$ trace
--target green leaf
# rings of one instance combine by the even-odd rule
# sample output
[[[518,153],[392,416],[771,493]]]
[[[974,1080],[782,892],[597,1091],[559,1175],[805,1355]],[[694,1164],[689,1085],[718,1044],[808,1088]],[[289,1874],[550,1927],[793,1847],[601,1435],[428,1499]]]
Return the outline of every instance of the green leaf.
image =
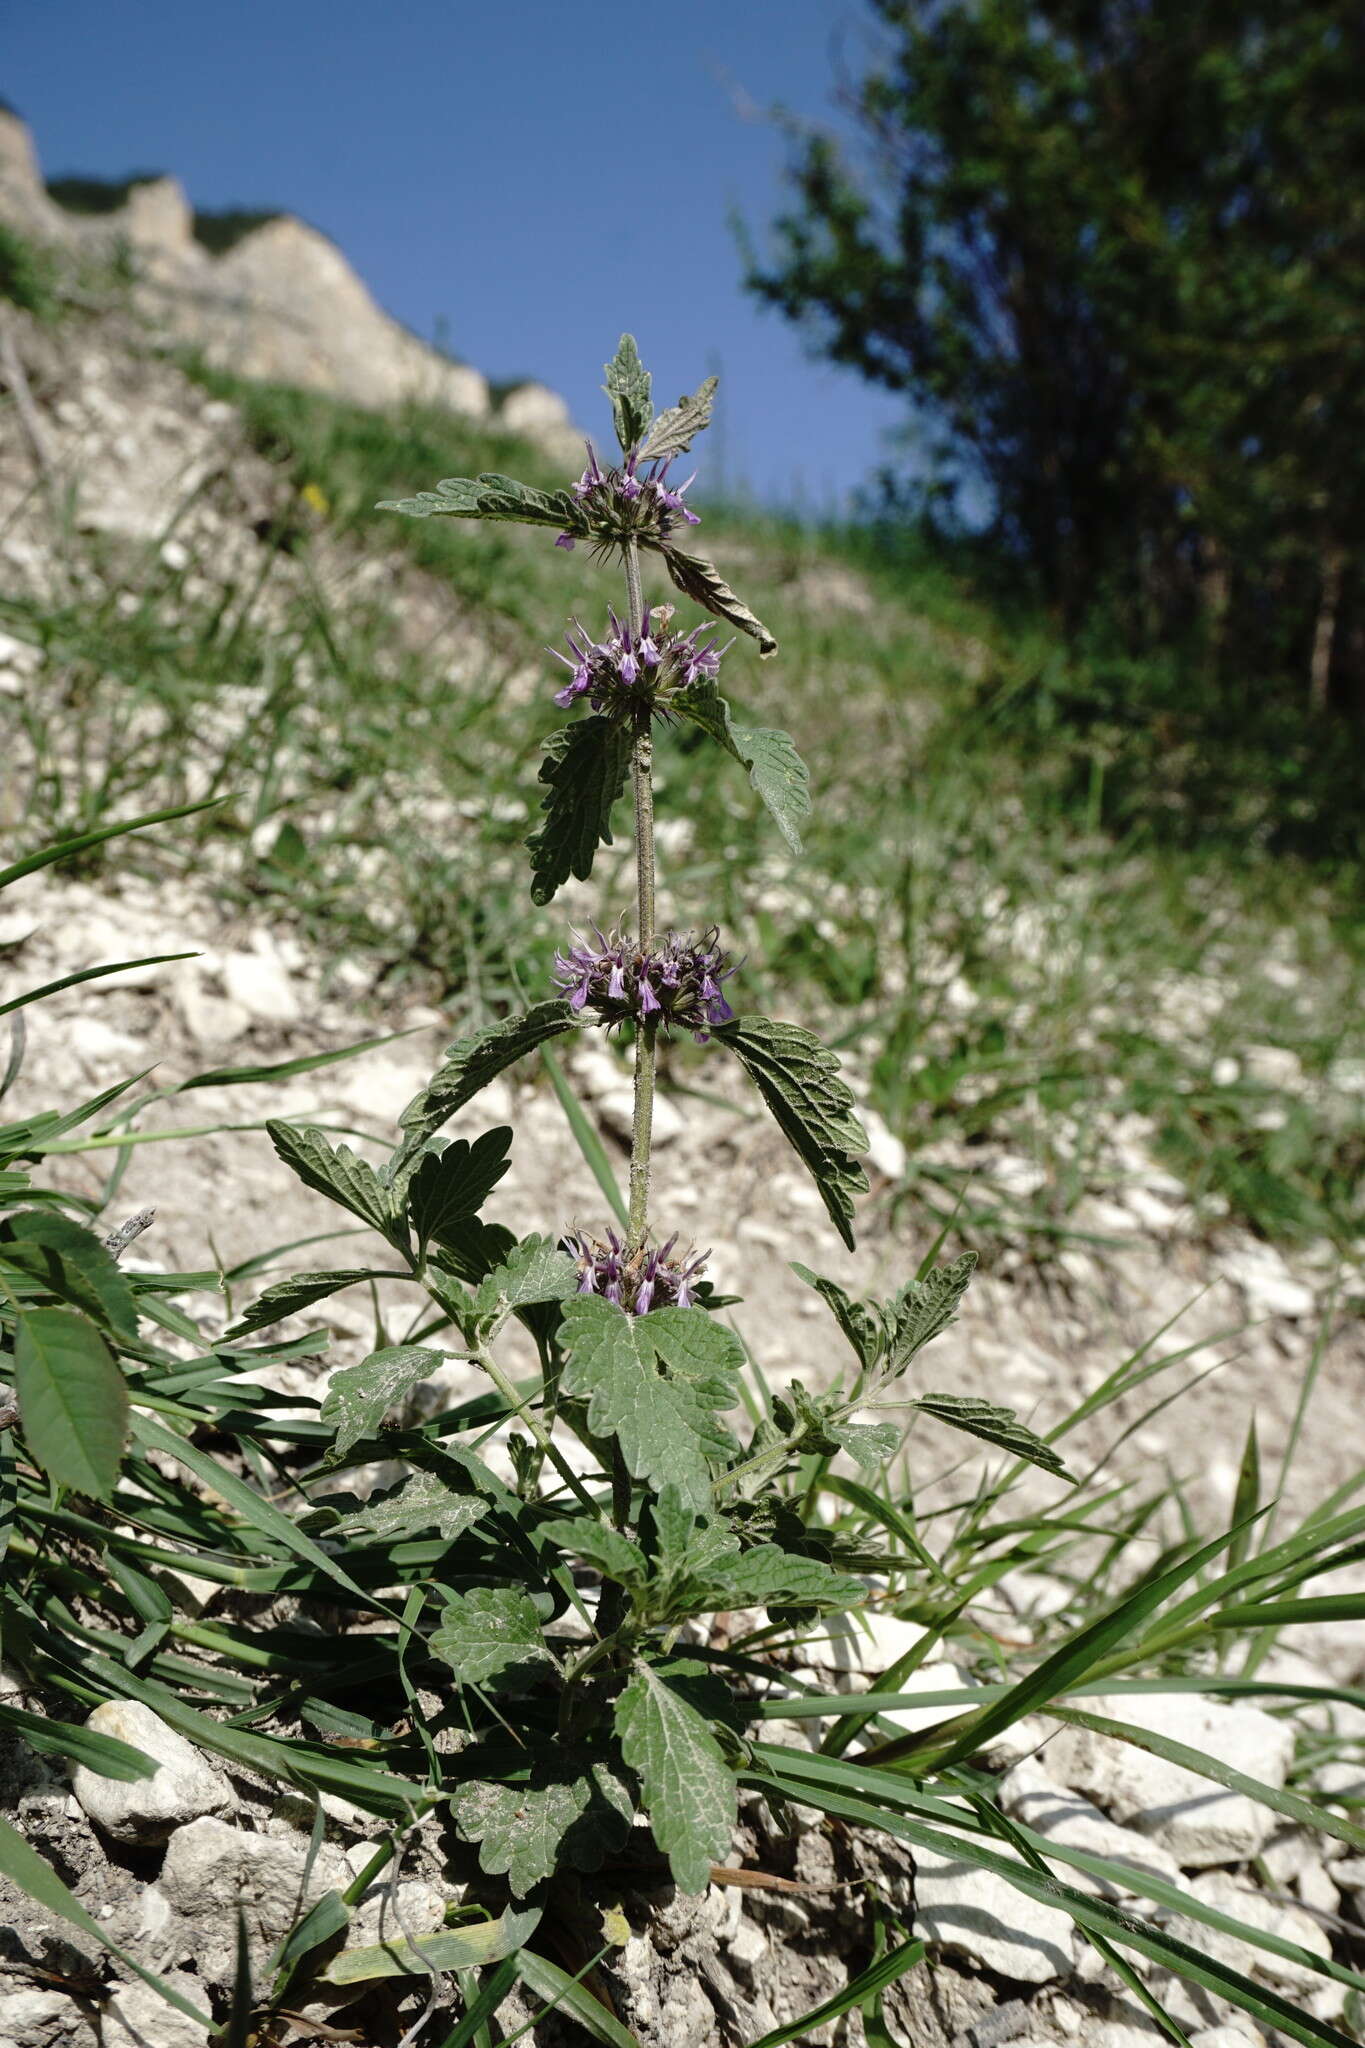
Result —
[[[837,1283],[814,1272],[799,1262],[791,1262],[791,1268],[804,1282],[815,1290],[829,1307],[860,1363],[865,1368],[872,1366],[882,1346],[882,1334],[874,1317],[865,1304],[853,1298]]]
[[[745,1359],[739,1340],[701,1309],[668,1307],[635,1318],[601,1297],[573,1294],[565,1303],[559,1336],[567,1357],[561,1382],[565,1393],[588,1398],[588,1427],[594,1436],[616,1436],[630,1473],[661,1490],[671,1483],[694,1505],[704,1505],[710,1493],[709,1458],[723,1457],[734,1448],[729,1431],[716,1422],[715,1410],[733,1406],[737,1398],[736,1377]]]
[[[338,1269],[329,1271],[300,1273],[269,1287],[224,1334],[224,1342],[233,1341],[272,1325],[341,1290],[364,1281],[391,1276],[373,1269]]]
[[[713,1029],[712,1038],[739,1057],[781,1129],[810,1171],[829,1214],[845,1243],[853,1249],[854,1197],[867,1190],[868,1180],[856,1157],[867,1149],[867,1136],[856,1115],[852,1093],[838,1076],[839,1060],[804,1027],[746,1014]]]
[[[614,1705],[615,1723],[626,1764],[639,1775],[654,1837],[668,1858],[676,1884],[683,1892],[702,1892],[710,1881],[710,1867],[728,1855],[736,1816],[736,1781],[706,1721],[667,1681],[666,1673],[637,1661],[631,1680]]]
[[[24,1210],[8,1218],[4,1238],[0,1242],[0,1261],[18,1270],[119,1337],[136,1340],[137,1312],[132,1287],[107,1249],[89,1230],[56,1211]]]
[[[615,428],[622,453],[627,454],[642,441],[652,419],[651,378],[641,362],[634,336],[625,332],[621,337],[614,358],[605,365],[604,391],[611,401]]]
[[[541,1916],[539,1907],[516,1914],[507,1909],[498,1919],[479,1924],[435,1930],[414,1943],[398,1937],[377,1946],[345,1949],[319,1974],[322,1983],[348,1985],[407,1974],[430,1977],[433,1972],[475,1970],[517,1952],[535,1930]]]
[[[552,526],[583,536],[589,531],[587,518],[577,500],[567,491],[547,492],[497,473],[484,473],[475,478],[450,478],[441,480],[434,489],[399,501],[381,501],[376,508],[419,518],[440,516]]]
[[[337,1536],[373,1535],[389,1540],[402,1540],[434,1526],[444,1539],[453,1540],[488,1514],[491,1503],[470,1492],[460,1492],[436,1471],[420,1471],[367,1502],[364,1507],[340,1518],[333,1526]]]
[[[33,1714],[18,1708],[0,1705],[0,1727],[21,1737],[37,1753],[59,1755],[107,1777],[127,1783],[150,1779],[159,1767],[155,1760],[121,1739],[78,1725]]]
[[[508,1257],[517,1242],[514,1233],[501,1224],[489,1223],[477,1217],[468,1217],[459,1222],[447,1224],[444,1240],[430,1249],[432,1264],[443,1274],[450,1274],[474,1288]]]
[[[476,1035],[453,1043],[429,1084],[404,1111],[399,1123],[408,1136],[402,1157],[411,1157],[435,1131],[503,1070],[547,1040],[578,1027],[578,1020],[565,1000],[557,997],[538,1004],[524,1014],[501,1021]]]
[[[534,1760],[528,1781],[510,1785],[470,1782],[462,1785],[451,1803],[458,1832],[467,1841],[478,1843],[481,1867],[491,1875],[506,1876],[513,1896],[524,1897],[534,1886],[566,1867],[587,1872],[598,1870],[605,1856],[618,1850],[628,1837],[634,1817],[634,1800],[619,1775],[604,1762],[555,1753]]]
[[[800,828],[812,810],[808,770],[788,734],[776,730],[736,726],[728,704],[711,680],[702,680],[674,698],[673,708],[709,735],[749,770],[751,783],[767,807],[794,854],[802,851]]]
[[[875,1473],[894,1456],[901,1442],[901,1432],[894,1423],[860,1424],[844,1422],[826,1422],[826,1434],[866,1472]]]
[[[18,1315],[14,1358],[15,1386],[27,1448],[51,1479],[80,1493],[108,1500],[116,1481],[128,1430],[129,1404],[125,1379],[110,1349],[94,1326],[80,1315],[63,1308],[40,1308]]]
[[[213,797],[117,822],[41,848],[0,871],[0,891],[26,875],[67,858],[71,858],[113,838],[129,834],[162,823],[176,821],[220,806],[229,800],[225,797]]]
[[[320,1421],[336,1429],[334,1447],[339,1454],[349,1451],[356,1442],[374,1435],[387,1411],[399,1403],[420,1382],[430,1377],[451,1354],[407,1345],[380,1349],[357,1365],[334,1372],[319,1413]]]
[[[465,1595],[453,1594],[430,1638],[430,1649],[452,1667],[461,1685],[483,1685],[496,1680],[500,1690],[518,1686],[553,1659],[544,1641],[539,1613],[529,1596],[514,1586],[475,1588]]]
[[[951,1263],[932,1269],[923,1279],[910,1281],[890,1305],[891,1326],[890,1363],[894,1371],[903,1371],[921,1349],[950,1326],[970,1282],[977,1263],[977,1254],[970,1250]]]
[[[601,2048],[643,2048],[638,2037],[622,2025],[612,2012],[578,1980],[532,1949],[524,1947],[515,1962],[516,1973],[528,1990],[546,2003],[536,2020],[551,2011],[565,2013]],[[579,1976],[586,1974],[587,1964]]]
[[[641,448],[641,459],[649,461],[666,458],[687,451],[694,436],[709,426],[718,380],[714,375],[705,379],[694,394],[681,396],[677,404],[664,410],[652,423]]]
[[[597,1523],[585,1516],[554,1524],[555,1540],[565,1549],[598,1568],[604,1575],[617,1583],[630,1588],[642,1586],[649,1577],[649,1563],[643,1551],[634,1541],[603,1523]]]
[[[612,844],[611,813],[624,788],[633,743],[629,730],[596,713],[550,733],[543,742],[545,757],[538,780],[547,786],[541,805],[545,821],[525,842],[531,854],[533,901],[547,904],[571,875],[583,880],[590,876],[598,844]]]
[[[350,1925],[350,1912],[340,1893],[333,1889],[325,1892],[290,1931],[279,1947],[275,1961],[277,1971],[287,1978],[304,1957],[345,1930]]]
[[[456,1225],[476,1215],[491,1192],[509,1169],[508,1153],[513,1135],[509,1126],[499,1126],[483,1134],[472,1143],[463,1139],[453,1140],[441,1150],[425,1153],[407,1185],[408,1214],[420,1246],[424,1248],[431,1241],[443,1242]]]
[[[533,1234],[514,1247],[503,1263],[481,1281],[473,1302],[473,1314],[495,1332],[508,1315],[536,1303],[562,1301],[576,1290],[579,1278],[576,1263],[551,1240]]]
[[[712,1604],[735,1608],[746,1607],[818,1606],[841,1610],[866,1601],[867,1588],[863,1581],[840,1573],[816,1558],[786,1552],[776,1545],[764,1543],[713,1569],[707,1576],[707,1592]]]
[[[369,1224],[392,1241],[399,1228],[394,1213],[392,1198],[373,1168],[343,1144],[333,1147],[319,1129],[294,1127],[273,1118],[265,1124],[277,1154],[307,1186],[319,1192]]]
[[[930,1393],[915,1400],[912,1406],[946,1424],[1032,1463],[1052,1475],[1071,1481],[1072,1476],[1056,1452],[1018,1420],[1013,1410],[970,1397]]]
[[[711,614],[724,619],[758,641],[760,656],[766,658],[777,652],[778,642],[767,628],[727,584],[713,563],[706,558],[683,550],[667,542],[651,542],[642,534],[645,544],[654,545],[662,555],[669,576],[677,588]]]

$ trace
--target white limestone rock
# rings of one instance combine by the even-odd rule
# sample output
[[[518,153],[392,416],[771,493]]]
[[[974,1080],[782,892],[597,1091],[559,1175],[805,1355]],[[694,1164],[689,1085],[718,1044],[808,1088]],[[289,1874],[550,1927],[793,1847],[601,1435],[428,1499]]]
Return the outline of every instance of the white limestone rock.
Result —
[[[101,2048],[204,2048],[206,2030],[185,2013],[172,2006],[152,1987],[139,1982],[118,1989],[103,2010]],[[191,2004],[203,2011],[206,2002],[202,1986],[182,1971],[164,1973],[164,1980]]]
[[[73,1771],[72,1788],[76,1799],[87,1816],[112,1839],[139,1845],[165,1841],[179,1828],[202,1817],[233,1812],[238,1802],[231,1783],[197,1750],[142,1702],[104,1701],[90,1713],[86,1725],[91,1731],[123,1740],[154,1760],[158,1767],[153,1777],[129,1782],[101,1775],[81,1764]]]
[[[1311,2008],[1318,2017],[1333,2018],[1343,2009],[1347,1987],[1330,1981],[1307,1965],[1248,1944],[1205,1924],[1172,1917],[1170,1929],[1206,1954],[1302,2000],[1311,2000]],[[1224,1870],[1209,1870],[1196,1877],[1187,1888],[1195,1898],[1236,1920],[1294,1943],[1311,1954],[1330,1959],[1332,1943],[1320,1923],[1298,1907],[1287,1905],[1243,1883]]]
[[[1181,1883],[1181,1870],[1173,1858],[1153,1840],[1111,1821],[1083,1796],[1059,1785],[1033,1758],[1025,1758],[1013,1767],[1002,1781],[998,1792],[1003,1810],[1038,1834],[1067,1848],[1083,1851],[1177,1886]],[[1075,1887],[1113,1901],[1122,1900],[1131,1905],[1134,1898],[1131,1888],[1068,1865],[1057,1865],[1059,1877]],[[1138,1911],[1146,1904],[1144,1895],[1138,1893]]]
[[[943,1947],[963,1953],[993,1973],[1017,1982],[1041,1984],[1072,1975],[1072,1923],[1069,1916],[1016,1890],[1004,1878],[946,1854],[920,1848],[915,1855],[915,1928],[919,1934]]]

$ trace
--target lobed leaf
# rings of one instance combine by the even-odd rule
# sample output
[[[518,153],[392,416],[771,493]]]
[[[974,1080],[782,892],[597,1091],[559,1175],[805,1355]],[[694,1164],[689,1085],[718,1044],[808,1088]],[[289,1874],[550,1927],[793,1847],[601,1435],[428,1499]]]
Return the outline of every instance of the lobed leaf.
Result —
[[[778,730],[735,725],[730,708],[712,681],[702,680],[676,697],[673,708],[711,736],[749,770],[751,784],[759,794],[794,854],[802,852],[800,828],[812,811],[808,771],[789,735]]]
[[[1072,1481],[1072,1476],[1055,1450],[1019,1421],[1013,1410],[974,1398],[931,1393],[914,1400],[913,1406],[950,1426],[1026,1460],[1054,1476]]]
[[[767,628],[727,584],[713,563],[703,557],[683,550],[665,541],[652,543],[662,555],[669,576],[677,588],[711,614],[724,619],[758,641],[760,656],[766,659],[777,652],[778,642]]]
[[[345,1143],[334,1147],[316,1128],[296,1128],[281,1120],[269,1119],[265,1126],[278,1155],[308,1186],[362,1219],[390,1240],[403,1233],[395,1216],[392,1196],[369,1163],[357,1157]]]
[[[694,394],[681,396],[677,404],[666,409],[656,417],[643,442],[640,452],[642,460],[664,459],[686,451],[694,437],[709,425],[718,381],[716,375],[705,379]]]
[[[559,1335],[567,1357],[561,1380],[564,1392],[588,1399],[588,1429],[596,1436],[615,1436],[630,1472],[661,1491],[671,1483],[687,1501],[699,1506],[708,1501],[711,1481],[709,1458],[725,1456],[734,1446],[729,1432],[716,1419],[716,1410],[734,1405],[737,1397],[736,1377],[745,1359],[739,1340],[699,1308],[667,1307],[636,1318],[598,1296],[572,1294],[565,1304]]]
[[[124,1375],[103,1336],[85,1317],[67,1308],[39,1308],[17,1315],[14,1357],[14,1380],[25,1442],[33,1457],[55,1483],[99,1499],[109,1499],[117,1479],[128,1430],[129,1402]]]
[[[484,1685],[496,1680],[499,1690],[518,1685],[538,1667],[554,1661],[543,1639],[540,1617],[530,1597],[515,1586],[476,1587],[467,1594],[453,1594],[431,1636],[430,1649],[452,1667],[461,1685]]]
[[[910,1281],[891,1304],[890,1364],[894,1371],[903,1371],[921,1349],[950,1326],[977,1266],[977,1253],[968,1250],[955,1261],[931,1270],[923,1279]]]
[[[425,491],[399,501],[381,501],[374,509],[391,510],[412,517],[448,516],[461,518],[552,526],[585,537],[589,524],[578,502],[569,491],[546,492],[498,473],[484,473],[475,478],[449,478],[440,481],[433,491]]]
[[[605,380],[603,388],[611,402],[616,433],[623,454],[629,454],[644,438],[652,417],[651,378],[641,362],[634,336],[623,332],[613,359],[604,366]]]
[[[398,1404],[417,1385],[432,1375],[450,1354],[406,1344],[378,1350],[356,1366],[342,1369],[333,1375],[319,1413],[320,1422],[336,1428],[334,1447],[339,1454],[349,1451],[356,1442],[374,1435],[387,1411]]]
[[[269,1287],[224,1334],[224,1341],[233,1341],[272,1325],[293,1314],[348,1287],[367,1280],[392,1276],[370,1269],[340,1269],[328,1271],[300,1273]]]
[[[546,756],[538,779],[548,786],[541,802],[545,821],[525,842],[531,854],[533,901],[547,904],[571,875],[583,881],[590,875],[598,844],[612,844],[611,813],[623,791],[630,761],[632,742],[628,729],[596,713],[550,733],[543,743]]]
[[[836,1571],[818,1559],[785,1551],[775,1544],[764,1544],[749,1550],[715,1568],[707,1575],[707,1593],[714,1604],[723,1601],[727,1607],[817,1606],[840,1610],[865,1602],[867,1589],[863,1581]]]
[[[418,1471],[398,1485],[371,1499],[364,1507],[341,1517],[330,1532],[345,1537],[372,1535],[389,1540],[405,1539],[434,1526],[442,1538],[453,1540],[486,1516],[491,1504],[473,1493],[456,1490],[439,1472]]]
[[[555,1539],[564,1548],[600,1570],[604,1575],[617,1583],[631,1588],[642,1586],[649,1576],[649,1562],[639,1545],[605,1523],[598,1523],[587,1517],[579,1517],[555,1524]]]
[[[508,1153],[513,1135],[509,1126],[498,1126],[472,1142],[456,1139],[440,1150],[425,1153],[407,1183],[408,1214],[420,1247],[434,1240],[441,1244],[452,1235],[457,1245],[461,1242],[456,1226],[476,1215],[492,1190],[509,1170]]]
[[[533,1234],[514,1247],[504,1262],[482,1280],[474,1297],[473,1314],[496,1330],[509,1315],[533,1304],[562,1301],[576,1289],[579,1275],[574,1261],[551,1240]]]
[[[713,1029],[712,1037],[739,1057],[781,1129],[811,1173],[828,1212],[845,1243],[853,1249],[854,1197],[868,1189],[867,1176],[855,1157],[867,1147],[867,1136],[855,1113],[852,1093],[838,1075],[838,1059],[803,1027],[746,1014]]]
[[[668,1682],[669,1667],[657,1668],[637,1661],[631,1680],[614,1705],[615,1724],[626,1763],[639,1777],[655,1841],[668,1858],[676,1884],[683,1892],[703,1892],[710,1880],[711,1866],[728,1855],[736,1816],[736,1781],[706,1720]]]
[[[490,1875],[506,1876],[513,1895],[520,1898],[565,1867],[588,1872],[599,1869],[605,1856],[620,1849],[629,1834],[636,1811],[633,1798],[618,1773],[603,1761],[555,1753],[535,1760],[527,1781],[509,1785],[473,1781],[461,1786],[451,1803],[457,1830],[465,1840],[478,1844],[481,1867]]]
[[[476,1035],[453,1043],[431,1081],[404,1111],[399,1124],[408,1137],[400,1158],[409,1160],[435,1131],[506,1068],[547,1040],[578,1027],[578,1021],[565,999],[557,998],[540,1003],[521,1015],[501,1021]]]

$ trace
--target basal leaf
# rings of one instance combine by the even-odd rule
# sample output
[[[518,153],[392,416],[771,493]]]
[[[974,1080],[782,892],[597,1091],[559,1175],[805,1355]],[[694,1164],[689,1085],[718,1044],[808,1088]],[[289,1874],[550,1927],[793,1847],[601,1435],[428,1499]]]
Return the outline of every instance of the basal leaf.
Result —
[[[474,1493],[457,1490],[437,1472],[421,1471],[373,1498],[362,1508],[342,1517],[325,1533],[349,1537],[373,1535],[390,1540],[405,1539],[434,1526],[442,1537],[451,1541],[487,1515],[491,1504]]]
[[[334,1147],[319,1129],[297,1128],[279,1120],[268,1120],[266,1127],[278,1155],[306,1185],[348,1210],[392,1241],[402,1242],[405,1233],[395,1216],[392,1196],[372,1167],[343,1143]]]
[[[336,1427],[335,1450],[345,1454],[357,1442],[374,1434],[387,1411],[401,1402],[412,1389],[435,1372],[450,1354],[415,1346],[402,1345],[379,1350],[354,1367],[344,1368],[333,1374],[320,1410],[320,1421]]]
[[[723,1457],[733,1448],[730,1432],[717,1422],[716,1411],[733,1405],[737,1398],[735,1377],[744,1362],[740,1342],[702,1309],[667,1307],[636,1318],[598,1296],[571,1294],[564,1307],[559,1336],[567,1357],[561,1382],[565,1392],[588,1399],[588,1427],[595,1436],[615,1436],[630,1472],[661,1491],[672,1482],[683,1498],[700,1507],[710,1496],[710,1459]]]
[[[547,1040],[579,1026],[566,1000],[557,998],[540,1003],[522,1015],[499,1022],[478,1034],[452,1043],[431,1081],[404,1111],[400,1123],[408,1138],[401,1156],[408,1160],[452,1115],[509,1066]]]
[[[615,1723],[626,1763],[639,1777],[654,1837],[669,1860],[676,1885],[685,1892],[702,1892],[709,1882],[711,1866],[727,1857],[736,1817],[735,1779],[706,1720],[651,1666],[638,1661],[631,1680],[614,1705]]]
[[[614,358],[604,366],[605,376],[604,390],[611,402],[616,433],[623,454],[628,454],[643,439],[652,419],[651,380],[640,359],[634,335],[623,333]]]
[[[103,1337],[86,1318],[66,1308],[38,1308],[17,1316],[14,1358],[15,1388],[26,1446],[51,1479],[82,1494],[108,1500],[117,1478],[128,1430],[129,1400],[123,1373]]]
[[[737,726],[727,703],[710,680],[702,680],[674,698],[674,709],[710,735],[749,770],[750,779],[794,854],[802,851],[800,828],[812,810],[808,771],[788,734],[777,730]]]
[[[372,1269],[346,1269],[301,1273],[269,1287],[225,1333],[224,1341],[232,1341],[267,1327],[343,1289],[367,1280],[390,1276]]]
[[[381,501],[374,509],[391,510],[415,518],[439,516],[551,526],[582,536],[588,532],[588,522],[579,503],[569,491],[547,492],[497,473],[485,473],[475,478],[449,478],[440,481],[434,489],[397,501]]]
[[[867,1190],[868,1180],[856,1156],[866,1150],[867,1136],[855,1113],[853,1096],[838,1074],[839,1061],[812,1033],[799,1026],[749,1014],[712,1029],[714,1041],[735,1053],[751,1076],[771,1113],[811,1173],[828,1212],[845,1243],[853,1248],[854,1197]]]
[[[919,1398],[911,1405],[946,1424],[1027,1460],[1053,1475],[1070,1480],[1072,1476],[1056,1452],[1018,1420],[1013,1410],[968,1397],[929,1393]]]
[[[488,1131],[471,1143],[461,1138],[423,1156],[407,1184],[408,1212],[417,1241],[423,1249],[431,1241],[444,1242],[459,1224],[476,1215],[489,1194],[508,1170],[510,1162],[507,1156],[512,1139],[511,1127],[501,1126]]]
[[[132,1286],[107,1248],[92,1232],[56,1210],[21,1210],[8,1217],[4,1237],[0,1242],[0,1258],[22,1271],[120,1338],[137,1338],[137,1313]]]
[[[451,1803],[458,1832],[465,1840],[478,1844],[481,1867],[491,1875],[506,1876],[513,1895],[519,1898],[564,1867],[590,1872],[599,1869],[605,1856],[620,1848],[629,1834],[634,1816],[634,1800],[618,1774],[604,1761],[555,1753],[535,1759],[528,1779],[511,1785],[476,1782],[463,1784]]]
[[[816,1558],[789,1553],[772,1543],[755,1547],[713,1569],[706,1582],[711,1603],[732,1608],[751,1606],[818,1606],[841,1610],[865,1601],[867,1590],[863,1581],[838,1572]]]
[[[890,1363],[896,1371],[904,1370],[919,1351],[951,1324],[977,1264],[977,1254],[970,1250],[951,1263],[932,1269],[923,1279],[910,1282],[890,1305],[891,1336]]]
[[[824,1300],[863,1367],[870,1367],[878,1355],[883,1339],[875,1318],[864,1304],[849,1295],[838,1283],[817,1274],[803,1264],[793,1261],[790,1268]]]
[[[648,460],[666,458],[686,451],[695,435],[709,426],[718,379],[715,375],[706,378],[694,394],[681,396],[677,404],[664,410],[652,423],[641,449],[641,459]]]
[[[532,1234],[511,1250],[505,1261],[480,1283],[473,1305],[475,1315],[496,1330],[508,1315],[533,1304],[560,1301],[575,1291],[579,1278],[576,1263],[551,1240]]]
[[[430,1650],[450,1665],[462,1686],[495,1684],[498,1689],[516,1688],[553,1660],[543,1638],[540,1616],[530,1597],[514,1586],[476,1587],[467,1594],[453,1594],[430,1638]]]
[[[544,743],[545,758],[538,779],[548,787],[542,799],[543,823],[526,841],[532,864],[532,899],[539,904],[548,903],[570,875],[584,880],[590,875],[598,844],[611,844],[610,815],[623,790],[629,766],[632,741],[627,729],[596,713],[549,734]]]
[[[598,1523],[586,1517],[579,1517],[555,1524],[554,1537],[562,1547],[601,1570],[604,1576],[628,1587],[642,1586],[649,1574],[648,1560],[637,1543],[603,1523]]]
[[[712,562],[666,542],[656,543],[670,577],[677,588],[711,614],[722,618],[758,641],[760,656],[765,658],[777,653],[778,644],[774,636],[728,585]]]

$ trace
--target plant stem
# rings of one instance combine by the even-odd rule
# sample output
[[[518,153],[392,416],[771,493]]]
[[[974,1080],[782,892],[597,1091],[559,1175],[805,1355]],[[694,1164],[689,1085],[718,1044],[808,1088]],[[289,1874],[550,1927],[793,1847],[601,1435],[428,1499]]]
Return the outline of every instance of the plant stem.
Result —
[[[657,1032],[656,1022],[649,1018],[637,1027],[635,1042],[634,1101],[628,1229],[629,1251],[642,1250],[648,1234],[648,1207]],[[637,940],[642,952],[652,948],[655,932],[655,872],[652,728],[647,714],[635,737],[632,761],[634,800],[637,895]],[[630,631],[634,637],[643,630],[644,614],[638,547],[633,539],[623,543]]]

